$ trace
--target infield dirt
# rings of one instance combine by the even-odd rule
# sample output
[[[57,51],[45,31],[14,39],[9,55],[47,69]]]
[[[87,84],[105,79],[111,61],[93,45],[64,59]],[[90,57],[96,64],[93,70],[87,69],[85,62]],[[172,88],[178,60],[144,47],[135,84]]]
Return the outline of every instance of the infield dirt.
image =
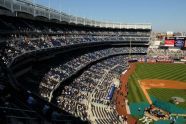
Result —
[[[152,100],[151,100],[149,95],[147,91],[148,89],[155,88],[159,88],[174,89],[186,89],[186,82],[183,82],[171,80],[162,80],[152,79],[150,80],[140,80],[138,81],[142,90],[146,97],[150,105],[151,103],[152,105]]]

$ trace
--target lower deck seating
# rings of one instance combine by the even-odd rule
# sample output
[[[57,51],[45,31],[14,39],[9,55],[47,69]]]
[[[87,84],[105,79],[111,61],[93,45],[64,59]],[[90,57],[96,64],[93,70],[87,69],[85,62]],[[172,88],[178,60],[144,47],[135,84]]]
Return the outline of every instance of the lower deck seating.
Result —
[[[110,123],[114,123],[118,124],[122,123],[119,118],[116,111],[115,111],[113,103],[106,99],[107,96],[109,91],[110,86],[113,84],[113,78],[115,78],[119,76],[122,71],[120,70],[126,70],[124,69],[128,66],[127,61],[128,61],[128,57],[124,55],[123,55],[120,56],[112,57],[97,63],[86,70],[77,78],[72,82],[69,82],[67,86],[66,85],[57,98],[57,102],[59,107],[60,108],[71,113],[76,116],[78,116],[84,120],[89,120],[95,122],[106,124]],[[79,105],[81,107],[76,107]],[[137,57],[139,56],[134,56]]]

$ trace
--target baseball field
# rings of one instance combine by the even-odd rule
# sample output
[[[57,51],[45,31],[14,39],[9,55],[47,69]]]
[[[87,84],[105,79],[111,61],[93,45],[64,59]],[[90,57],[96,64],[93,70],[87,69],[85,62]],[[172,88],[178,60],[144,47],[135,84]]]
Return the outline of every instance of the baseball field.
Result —
[[[129,78],[128,83],[128,87],[129,91],[128,95],[129,105],[141,103],[146,103],[151,104],[157,101],[158,101],[160,106],[165,105],[163,106],[170,105],[172,109],[172,105],[177,109],[182,109],[186,111],[186,65],[182,64],[171,64],[165,63],[167,64],[161,63],[152,64],[144,63],[136,63],[136,68],[135,70]],[[180,102],[175,103],[173,101],[175,97],[182,100],[182,102],[178,101]],[[176,112],[179,113],[179,112],[180,111]]]

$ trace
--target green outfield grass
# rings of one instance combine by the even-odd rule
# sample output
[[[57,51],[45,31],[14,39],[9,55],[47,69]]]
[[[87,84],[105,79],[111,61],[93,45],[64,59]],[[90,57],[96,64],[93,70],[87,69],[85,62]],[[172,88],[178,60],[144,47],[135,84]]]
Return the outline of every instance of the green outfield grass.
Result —
[[[129,96],[128,94],[129,103],[138,102],[146,102],[146,99],[138,83],[138,80],[149,79],[159,79],[170,80],[174,80],[186,82],[186,65],[182,64],[146,64],[138,63],[135,72],[130,76],[129,81]],[[175,95],[177,94],[175,93],[174,93]]]
[[[174,96],[179,97],[180,97],[186,100],[186,90],[172,89],[166,89],[152,88],[154,89],[149,89],[148,92],[151,96],[153,96],[162,101],[169,102],[170,102],[171,97],[176,97]],[[176,106],[178,106],[182,108],[186,109],[186,102],[182,103],[181,103]]]

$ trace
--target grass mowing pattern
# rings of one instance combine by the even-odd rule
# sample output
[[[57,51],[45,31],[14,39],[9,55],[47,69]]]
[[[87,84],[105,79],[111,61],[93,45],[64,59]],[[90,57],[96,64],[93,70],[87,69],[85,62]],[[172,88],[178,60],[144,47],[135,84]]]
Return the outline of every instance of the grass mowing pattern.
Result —
[[[138,82],[139,77],[135,74],[137,73],[132,74],[129,78],[129,82],[128,80],[129,83],[128,85],[129,87],[129,92],[128,97],[129,103],[136,102],[147,102],[146,98],[143,92],[140,87],[139,83]]]
[[[139,78],[142,79],[159,79],[170,80],[174,80],[186,82],[186,65],[182,64],[137,64],[137,67],[136,72]]]
[[[186,100],[186,90],[174,89],[166,89],[152,88],[154,89],[150,89],[149,88],[148,93],[153,96],[162,101],[169,102],[169,101],[171,98],[172,97],[177,96],[175,97],[180,97]],[[176,106],[178,106],[182,108],[186,109],[186,102],[182,103],[181,103]]]
[[[129,93],[128,97],[129,103],[138,102],[145,102],[147,101],[139,85],[138,80],[149,79],[155,79],[170,80],[174,80],[186,82],[186,65],[182,64],[151,64],[143,63],[145,64],[139,63],[138,63],[135,71],[130,77],[128,83],[129,81]]]

